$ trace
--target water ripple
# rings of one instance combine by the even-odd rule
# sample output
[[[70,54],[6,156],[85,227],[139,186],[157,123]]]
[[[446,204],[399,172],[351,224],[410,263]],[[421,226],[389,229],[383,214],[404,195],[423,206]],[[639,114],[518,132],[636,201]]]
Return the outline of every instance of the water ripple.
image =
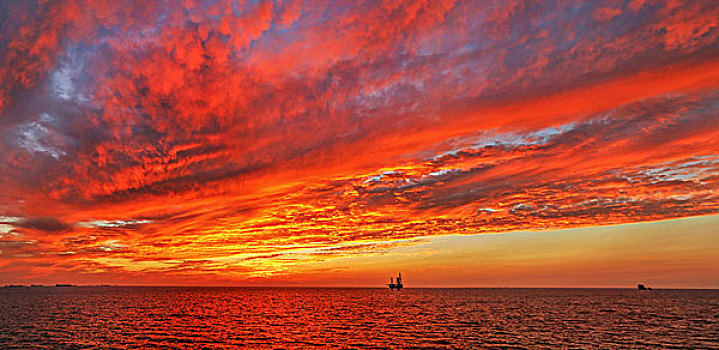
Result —
[[[399,348],[408,349],[581,349],[592,348],[615,349],[719,349],[719,291],[677,290],[657,290],[650,292],[627,290],[509,289],[410,289],[400,292],[376,289],[234,288],[77,287],[73,288],[44,288],[0,289],[0,349],[135,349],[139,348],[196,349],[274,348],[293,349]]]

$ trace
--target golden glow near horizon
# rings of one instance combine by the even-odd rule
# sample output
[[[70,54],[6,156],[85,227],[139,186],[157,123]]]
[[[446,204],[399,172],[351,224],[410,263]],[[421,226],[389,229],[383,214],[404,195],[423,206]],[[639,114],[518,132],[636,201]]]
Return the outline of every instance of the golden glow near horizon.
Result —
[[[677,219],[680,227],[702,226],[703,238],[716,246],[703,223],[719,213],[719,8],[711,1],[541,2],[429,1],[350,2],[294,1],[99,1],[72,0],[57,2],[14,1],[0,4],[7,16],[0,31],[0,273],[0,283],[47,281],[162,284],[311,283],[326,273],[338,281],[361,275],[359,285],[395,267],[395,262],[372,263],[413,248],[428,257],[412,261],[420,266],[442,256],[452,261],[444,275],[439,268],[423,276],[441,277],[464,268],[476,277],[455,284],[474,285],[489,278],[461,244],[446,244],[442,255],[422,247],[442,247],[442,236],[483,253],[483,244],[491,242],[508,255],[494,260],[510,285],[602,285],[622,282],[599,268],[598,258],[613,241],[631,251],[654,239],[648,222]],[[660,265],[677,286],[716,286],[715,282],[680,277],[698,267],[680,263],[679,257],[691,258],[691,250],[673,251],[671,247],[699,247],[699,236],[675,233],[676,242],[667,241],[664,258],[677,265]],[[543,233],[536,237],[556,237],[558,250],[553,261],[540,238],[521,242],[521,250],[496,243],[495,237],[525,238],[519,231],[552,231],[580,228],[575,234]],[[565,256],[581,244],[590,248],[599,232],[612,232],[623,224],[639,224],[587,254],[588,261]],[[516,266],[535,254],[566,278],[544,279]],[[366,271],[331,267],[346,258]],[[610,266],[630,268],[637,261],[622,259]],[[702,272],[717,271],[710,263]]]
[[[402,271],[406,281],[411,281],[414,287],[588,287],[633,288],[638,282],[661,288],[719,288],[719,256],[716,252],[719,245],[719,215],[654,222],[540,232],[520,232],[466,236],[442,236],[429,239],[425,242],[377,254],[370,258],[360,257],[347,257],[326,262],[317,268],[329,270],[335,269],[343,272],[338,274],[301,276],[286,282],[300,281],[317,285],[356,285],[358,281],[367,281],[362,285],[370,287],[384,282],[382,272],[389,268]]]

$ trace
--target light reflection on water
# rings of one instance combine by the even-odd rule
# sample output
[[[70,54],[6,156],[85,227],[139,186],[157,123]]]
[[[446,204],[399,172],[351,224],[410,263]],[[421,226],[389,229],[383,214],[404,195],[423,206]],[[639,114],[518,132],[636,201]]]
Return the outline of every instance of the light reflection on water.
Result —
[[[621,349],[630,348],[719,348],[719,291],[679,290],[656,290],[652,291],[583,289],[409,289],[399,292],[377,289],[246,288],[77,287],[73,288],[44,288],[0,289],[0,349],[89,348],[113,349],[142,348],[206,348],[210,349],[241,348],[504,348],[528,349],[589,348]]]

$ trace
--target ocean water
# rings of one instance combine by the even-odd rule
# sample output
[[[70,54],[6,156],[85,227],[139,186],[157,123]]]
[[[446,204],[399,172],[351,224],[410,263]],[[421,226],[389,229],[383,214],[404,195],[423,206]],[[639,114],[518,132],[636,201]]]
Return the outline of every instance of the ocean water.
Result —
[[[0,289],[0,349],[221,349],[254,348],[303,349],[322,348],[483,349],[719,349],[719,290],[657,290],[651,291],[596,289],[407,289],[401,292],[377,289],[245,288],[73,287],[69,288],[44,288]]]

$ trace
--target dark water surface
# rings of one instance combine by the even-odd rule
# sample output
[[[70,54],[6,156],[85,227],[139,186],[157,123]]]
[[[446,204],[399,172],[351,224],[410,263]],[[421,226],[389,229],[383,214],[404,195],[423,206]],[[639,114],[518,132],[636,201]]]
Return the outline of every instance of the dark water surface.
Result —
[[[398,292],[380,289],[240,288],[73,287],[69,288],[44,288],[0,289],[0,349],[79,349],[178,348],[201,349],[266,348],[450,348],[473,349],[493,348],[514,349],[600,348],[605,349],[719,349],[719,291],[685,290],[656,290],[652,291],[583,289],[410,289]]]

